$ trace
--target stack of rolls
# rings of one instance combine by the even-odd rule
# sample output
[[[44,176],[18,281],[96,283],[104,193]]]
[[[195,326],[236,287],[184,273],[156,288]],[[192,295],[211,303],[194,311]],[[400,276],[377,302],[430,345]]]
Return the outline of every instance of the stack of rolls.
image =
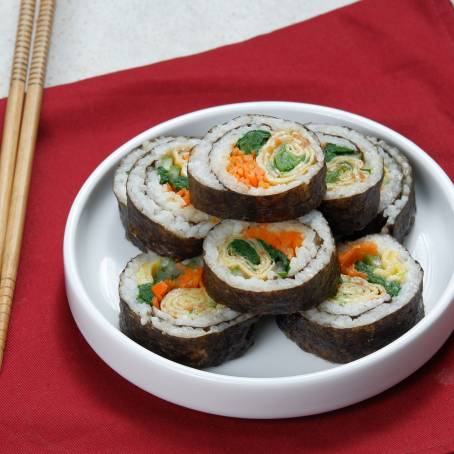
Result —
[[[259,222],[271,222],[295,219],[320,205],[326,188],[324,156],[317,138],[304,126],[295,122],[262,115],[245,115],[212,128],[201,142],[196,146],[189,162],[188,169],[193,202],[195,206],[204,211],[220,218],[237,219]]]
[[[177,258],[189,258],[201,254],[203,239],[210,230],[219,220],[197,209],[192,205],[187,173],[188,160],[193,148],[201,141],[197,139],[185,137],[161,137],[147,144],[146,148],[147,152],[142,153],[143,147],[135,150],[120,163],[114,178],[114,187],[120,209],[120,215],[126,228],[126,236],[133,239],[134,243],[145,252],[154,251],[162,255]]]
[[[146,250],[146,247],[137,236],[133,235],[133,230],[129,223],[127,208],[127,192],[126,188],[128,176],[135,162],[153,149],[153,146],[171,140],[171,137],[159,137],[152,140],[144,142],[143,144],[126,155],[120,162],[115,172],[113,184],[113,191],[117,201],[121,220],[125,230],[126,237],[138,247],[143,250]]]
[[[360,232],[355,232],[355,236],[362,236],[370,232],[380,232],[390,234],[399,241],[402,242],[414,223],[416,210],[416,204],[413,173],[412,168],[408,160],[396,147],[392,147],[384,141],[373,137],[369,137],[370,141],[375,144],[384,162],[384,175],[380,191],[380,200],[378,212],[375,218]]]
[[[256,316],[237,312],[211,299],[206,292],[201,282],[204,261],[199,257],[179,262],[153,253],[142,253],[128,262],[120,277],[120,328],[129,337],[150,350],[186,365],[199,368],[218,365],[227,360],[240,356],[252,343],[252,328],[257,320]]]
[[[261,224],[229,220],[223,221],[210,232],[204,242],[204,256],[206,267],[204,281],[208,294],[217,300],[222,300],[227,305],[235,310],[257,314],[273,314],[290,313],[313,306],[335,292],[339,276],[339,269],[334,241],[327,222],[319,212],[313,211],[308,214],[293,221]]]
[[[158,137],[130,152],[120,163],[114,177],[114,190],[126,235],[143,253],[130,260],[120,276],[120,329],[129,337],[155,353],[186,365],[199,368],[214,366],[244,354],[253,342],[257,321],[264,315],[275,315],[282,331],[302,349],[334,362],[348,362],[373,352],[397,338],[419,321],[424,314],[422,298],[422,269],[400,243],[411,228],[415,214],[415,195],[411,165],[400,151],[382,140],[340,125],[301,124],[293,120],[250,114],[213,126],[203,138],[179,137]]]
[[[349,362],[375,351],[396,339],[417,323],[424,316],[424,308],[422,298],[423,273],[421,267],[410,255],[407,250],[392,237],[384,234],[374,234],[339,246],[339,260],[341,264],[341,279],[336,293],[317,306],[305,311],[278,316],[277,323],[286,335],[303,349],[334,362]]]
[[[363,229],[374,219],[378,212],[380,200],[380,189],[383,178],[383,159],[380,155],[377,148],[364,136],[358,132],[345,127],[329,125],[310,124],[308,127],[317,135],[324,153],[327,170],[326,181],[327,189],[320,208],[336,234],[345,235]]]

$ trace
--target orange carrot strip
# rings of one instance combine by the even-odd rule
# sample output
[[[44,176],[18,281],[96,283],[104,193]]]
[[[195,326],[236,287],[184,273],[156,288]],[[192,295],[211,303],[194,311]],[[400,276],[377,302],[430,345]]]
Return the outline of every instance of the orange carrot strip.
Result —
[[[340,254],[339,255],[339,261],[341,268],[341,273],[344,274],[355,277],[367,278],[367,274],[357,271],[355,267],[356,262],[363,260],[365,256],[370,255],[377,255],[378,252],[376,243],[370,242],[364,241],[364,242],[355,244],[347,250]]]
[[[268,188],[270,185],[263,170],[257,165],[255,158],[255,154],[251,154],[247,155],[242,153],[237,147],[233,147],[232,152],[229,157],[229,162],[226,169],[231,174],[239,181],[247,185],[247,186]]]
[[[183,188],[176,192],[177,196],[178,195],[182,198],[184,202],[184,206],[190,205],[190,193],[188,189],[184,188]]]
[[[201,287],[202,281],[203,267],[192,269],[187,267],[183,274],[179,276],[176,282],[176,286],[179,288],[197,288]]]
[[[155,297],[157,298],[158,302],[160,302],[168,291],[170,290],[170,288],[169,284],[165,281],[161,281],[152,286],[152,291]]]
[[[249,239],[261,239],[275,248],[281,251],[290,258],[294,257],[296,254],[296,249],[301,246],[304,238],[300,232],[288,230],[290,231],[274,232],[269,230],[266,223],[262,225],[248,228],[245,232],[245,237]]]

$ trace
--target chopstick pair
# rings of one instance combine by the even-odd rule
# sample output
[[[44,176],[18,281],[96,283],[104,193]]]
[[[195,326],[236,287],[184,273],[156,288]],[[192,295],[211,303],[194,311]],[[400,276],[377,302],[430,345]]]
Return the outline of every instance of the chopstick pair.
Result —
[[[0,159],[0,267],[1,271],[0,286],[0,369],[2,364],[19,262],[32,166],[37,136],[49,46],[56,0],[41,0],[34,35],[31,63],[29,68],[30,49],[34,27],[36,0],[21,0],[18,25],[13,60],[11,79],[5,116]]]

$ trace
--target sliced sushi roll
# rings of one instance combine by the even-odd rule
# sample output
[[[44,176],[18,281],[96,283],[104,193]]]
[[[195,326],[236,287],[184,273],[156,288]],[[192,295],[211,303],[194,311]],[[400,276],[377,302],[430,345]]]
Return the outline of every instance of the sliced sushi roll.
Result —
[[[346,127],[329,125],[310,124],[306,126],[317,135],[325,155],[327,169],[326,178],[327,190],[320,208],[336,235],[348,235],[363,229],[374,219],[378,212],[380,200],[380,189],[383,176],[383,159],[378,152],[377,147],[361,134]]]
[[[180,137],[161,143],[154,144],[149,152],[136,161],[130,171],[126,184],[127,202],[128,234],[136,239],[142,250],[146,251],[151,250],[163,255],[181,259],[195,256],[201,253],[203,240],[210,229],[218,222],[216,218],[200,211],[192,206],[187,173],[187,163],[193,148],[199,141],[198,139]]]
[[[364,236],[365,234],[379,232],[389,234],[393,236],[401,243],[414,223],[416,208],[415,192],[413,174],[412,168],[407,159],[398,149],[377,138],[369,137],[369,140],[374,143],[377,147],[384,160],[384,176],[381,187],[380,197],[379,212],[373,221],[362,231],[358,233],[358,236]]]
[[[139,255],[131,260],[120,275],[119,293],[120,297],[120,328],[123,333],[146,348],[164,357],[192,367],[200,368],[218,365],[225,361],[235,358],[243,354],[253,342],[252,333],[253,327],[258,318],[248,314],[241,314],[212,300],[207,294],[202,285],[203,261],[200,257],[178,262],[157,255],[153,253]]]
[[[319,212],[314,211],[296,220],[277,223],[260,224],[228,220],[221,222],[207,236],[204,242],[204,258],[205,262],[204,283],[208,294],[217,301],[221,301],[236,311],[258,314],[274,314],[295,312],[312,307],[335,293],[339,277],[339,268],[334,241],[328,224]]]
[[[126,186],[128,176],[135,162],[146,154],[152,149],[154,145],[172,140],[172,137],[160,137],[144,142],[141,146],[133,150],[124,157],[120,162],[115,172],[113,183],[113,191],[119,207],[120,217],[126,233],[126,237],[142,250],[146,250],[146,246],[140,242],[140,238],[130,234],[130,230],[127,211],[127,201]]]
[[[245,115],[212,128],[201,142],[196,145],[189,161],[188,171],[193,204],[196,208],[221,218],[238,219],[259,222],[270,222],[294,219],[319,206],[326,190],[325,179],[326,170],[320,145],[314,135],[299,123],[263,115]]]
[[[375,234],[339,246],[339,259],[341,266],[341,282],[335,296],[327,299],[317,307],[294,314],[278,316],[277,322],[282,331],[301,348],[333,362],[342,363],[350,362],[373,352],[392,342],[411,328],[424,316],[424,307],[422,298],[423,280],[423,272],[419,264],[413,259],[405,248],[389,235]]]

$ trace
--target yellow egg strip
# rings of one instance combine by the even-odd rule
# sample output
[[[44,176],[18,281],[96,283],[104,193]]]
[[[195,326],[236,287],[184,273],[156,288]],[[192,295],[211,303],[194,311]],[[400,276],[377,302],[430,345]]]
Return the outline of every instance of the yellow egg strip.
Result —
[[[254,265],[241,256],[232,254],[229,251],[228,246],[235,238],[244,239],[240,237],[230,237],[219,247],[219,261],[231,271],[235,273],[237,272],[246,278],[250,278],[255,277],[261,279],[266,279],[269,272],[273,270],[274,263],[271,259],[268,254],[260,245],[258,241],[252,239],[250,242],[254,247],[260,258],[260,264]]]
[[[216,309],[219,306],[209,297],[204,288],[176,288],[167,293],[161,302],[160,310],[165,313],[176,319],[187,314],[199,315],[208,311]]]
[[[407,269],[406,265],[401,259],[397,251],[390,249],[384,251],[381,255],[381,265],[374,270],[375,274],[388,280],[396,281],[400,283],[404,283]]]
[[[367,170],[365,170],[365,165],[362,159],[354,156],[339,156],[334,158],[327,163],[327,183],[328,189],[340,186],[346,186],[358,182],[364,181],[369,174]],[[330,179],[330,175],[334,175],[334,179]]]
[[[171,149],[171,155],[173,159],[174,165],[181,167],[181,176],[187,176],[187,169],[189,154],[190,156],[191,147],[183,146],[178,146],[180,147],[175,147]]]
[[[374,299],[385,297],[387,293],[384,287],[378,284],[370,283],[366,280],[362,278],[343,275],[341,279],[341,283],[338,289],[336,296],[328,300],[334,302],[341,304],[358,302],[362,302]]]
[[[156,262],[147,262],[142,264],[136,274],[136,279],[137,285],[141,285],[153,282],[153,273],[155,270],[156,266]]]
[[[308,170],[316,161],[316,157],[315,152],[308,140],[295,131],[289,130],[283,130],[274,133],[260,151],[256,160],[259,167],[263,170],[268,181],[273,185],[286,184],[305,174]],[[287,151],[299,158],[305,158],[300,162],[294,168],[286,172],[279,171],[274,164],[274,160],[282,145],[286,145]]]

